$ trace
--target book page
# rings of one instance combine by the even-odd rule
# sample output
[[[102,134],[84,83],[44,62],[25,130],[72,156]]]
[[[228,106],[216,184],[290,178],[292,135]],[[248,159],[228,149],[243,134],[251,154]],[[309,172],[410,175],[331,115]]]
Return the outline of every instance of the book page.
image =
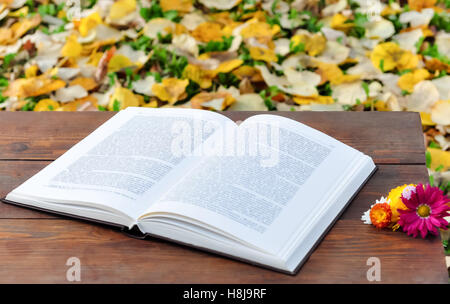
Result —
[[[222,115],[207,111],[197,110],[130,108],[119,113],[76,145],[66,153],[18,188],[14,192],[48,199],[54,202],[88,202],[103,205],[120,211],[135,218],[152,203],[148,200],[139,200],[144,196],[155,198],[159,189],[157,185],[185,159],[189,156],[189,150],[193,150],[214,133],[216,128],[221,128],[221,124],[231,121]],[[184,146],[180,148],[176,141],[181,133]]]
[[[274,115],[257,115],[246,120],[237,130],[236,140],[232,144],[235,155],[219,155],[205,157],[193,167],[154,204],[149,208],[147,218],[153,212],[157,213],[164,212],[177,213],[215,227],[225,234],[232,235],[269,253],[278,254],[302,224],[306,225],[323,200],[342,179],[354,160],[363,154],[318,131],[289,119]]]

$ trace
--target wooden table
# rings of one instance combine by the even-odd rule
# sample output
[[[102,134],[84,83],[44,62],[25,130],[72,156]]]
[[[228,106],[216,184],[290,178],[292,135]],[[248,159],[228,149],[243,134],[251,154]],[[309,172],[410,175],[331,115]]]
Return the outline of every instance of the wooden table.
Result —
[[[139,240],[128,237],[116,230],[103,226],[0,203],[0,283],[12,282],[31,283],[66,283],[66,262],[69,257],[78,257],[81,262],[81,281],[85,283],[369,283],[366,276],[368,269],[367,260],[371,257],[378,257],[381,262],[381,283],[447,283],[448,279],[443,250],[440,238],[415,239],[401,232],[378,231],[373,227],[362,223],[360,219],[362,213],[378,198],[397,184],[427,182],[424,147],[419,115],[415,113],[351,112],[273,112],[297,120],[318,129],[371,156],[379,168],[318,247],[296,276],[290,276],[156,239]],[[68,112],[14,113],[0,112],[0,196],[4,197],[10,191],[54,160],[114,114],[105,112]],[[241,120],[256,113],[242,112],[226,112],[233,120]]]

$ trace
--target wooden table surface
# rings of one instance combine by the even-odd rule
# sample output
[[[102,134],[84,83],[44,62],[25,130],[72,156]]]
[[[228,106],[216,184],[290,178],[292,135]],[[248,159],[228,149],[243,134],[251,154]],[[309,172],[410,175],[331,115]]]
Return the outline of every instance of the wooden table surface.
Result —
[[[378,170],[352,202],[297,275],[291,276],[156,239],[138,240],[126,236],[119,231],[105,226],[57,216],[11,205],[0,203],[0,283],[66,283],[67,258],[78,257],[81,262],[81,282],[88,283],[372,283],[367,280],[367,260],[371,257],[379,257],[381,264],[381,283],[448,283],[448,277],[440,238],[415,239],[401,232],[377,231],[374,227],[361,223],[360,216],[376,199],[388,192],[390,188],[406,183],[427,182],[423,139],[419,115],[415,113],[397,112],[273,112],[299,121],[322,131],[371,156],[378,166]],[[0,198],[5,195],[59,156],[114,114],[106,112],[44,112],[38,113],[16,112],[0,112]],[[225,112],[233,120],[241,120],[256,113],[246,112]]]

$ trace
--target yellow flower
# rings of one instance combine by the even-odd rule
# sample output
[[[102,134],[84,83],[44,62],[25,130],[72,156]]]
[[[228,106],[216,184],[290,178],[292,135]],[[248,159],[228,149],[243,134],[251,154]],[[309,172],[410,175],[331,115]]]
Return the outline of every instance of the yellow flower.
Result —
[[[266,48],[260,47],[251,47],[249,50],[251,58],[255,60],[261,60],[267,62],[267,63],[276,62],[278,59],[276,55],[274,50]]]
[[[109,13],[109,18],[112,20],[116,20],[126,16],[127,15],[132,12],[136,9],[136,0],[118,0],[112,4]]]
[[[173,104],[179,100],[184,96],[186,96],[185,89],[189,83],[188,79],[181,80],[176,78],[165,78],[161,83],[157,83],[153,85],[152,90],[153,94],[161,100],[169,102],[169,104]]]
[[[402,49],[399,45],[393,42],[385,42],[377,45],[371,53],[370,58],[374,66],[379,69],[383,71],[388,71],[393,70],[397,68],[399,70],[412,69],[416,67],[419,61],[418,56],[407,50]]]
[[[404,190],[408,187],[416,187],[416,185],[414,184],[408,184],[410,185],[404,184],[406,185],[399,186],[391,190],[388,195],[387,200],[388,201],[391,208],[392,213],[392,217],[391,222],[393,223],[397,223],[399,219],[399,212],[396,210],[399,209],[406,210],[407,208],[403,203],[401,197]]]
[[[410,92],[412,92],[416,84],[430,77],[431,76],[429,72],[425,69],[418,69],[408,73],[402,75],[399,79],[397,85],[403,90]]]
[[[59,108],[59,103],[51,99],[41,99],[36,105],[34,108],[34,111],[53,111]]]

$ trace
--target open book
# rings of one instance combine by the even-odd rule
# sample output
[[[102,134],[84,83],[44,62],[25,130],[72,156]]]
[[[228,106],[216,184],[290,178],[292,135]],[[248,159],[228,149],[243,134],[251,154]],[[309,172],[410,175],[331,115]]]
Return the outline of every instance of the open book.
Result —
[[[218,113],[203,110],[173,109],[128,108],[117,114],[45,168],[8,194],[4,201],[30,207],[111,224],[228,256],[288,273],[295,273],[347,205],[376,168],[371,158],[325,134],[293,120],[276,115],[255,115],[238,124]]]

